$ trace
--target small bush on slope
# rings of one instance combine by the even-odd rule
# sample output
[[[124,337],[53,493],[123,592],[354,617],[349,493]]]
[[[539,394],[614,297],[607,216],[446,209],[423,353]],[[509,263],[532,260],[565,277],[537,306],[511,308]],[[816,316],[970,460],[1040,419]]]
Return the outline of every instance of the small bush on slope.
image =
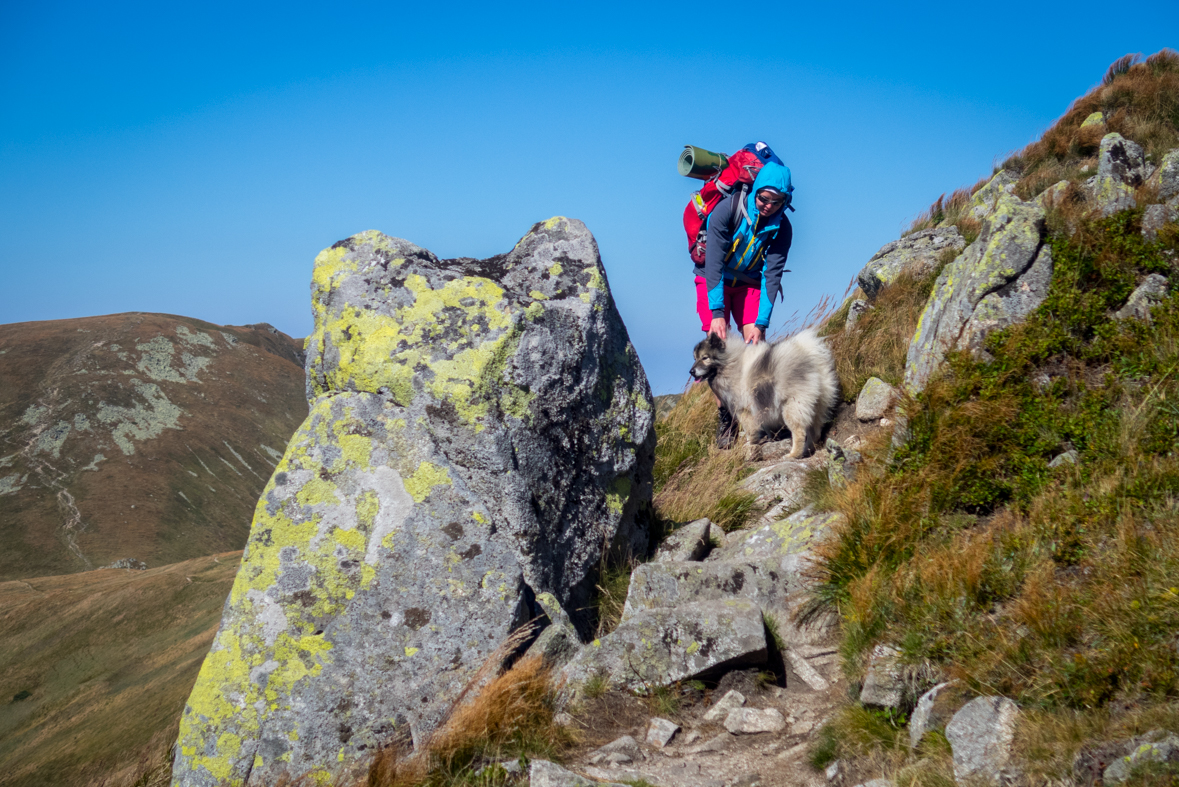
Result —
[[[1153,325],[1111,320],[1141,275],[1169,270],[1178,244],[1174,227],[1161,244],[1146,244],[1138,231],[1139,212],[1130,211],[1105,220],[1085,220],[1072,237],[1062,231],[1059,214],[1051,217],[1056,272],[1048,299],[1026,323],[993,335],[987,345],[995,361],[983,365],[962,354],[950,358],[949,373],[907,404],[910,438],[877,475],[865,473],[855,485],[829,493],[848,520],[838,539],[824,546],[821,597],[841,611],[845,623],[847,667],[856,674],[869,647],[886,633],[912,661],[933,660],[977,690],[1005,694],[1034,707],[1098,708],[1116,697],[1179,696],[1179,658],[1171,644],[1179,623],[1179,459],[1174,454],[1179,424],[1179,296],[1157,308]],[[1079,453],[1078,465],[1051,470],[1048,461],[1071,445]],[[1052,380],[1035,382],[1042,371]]]

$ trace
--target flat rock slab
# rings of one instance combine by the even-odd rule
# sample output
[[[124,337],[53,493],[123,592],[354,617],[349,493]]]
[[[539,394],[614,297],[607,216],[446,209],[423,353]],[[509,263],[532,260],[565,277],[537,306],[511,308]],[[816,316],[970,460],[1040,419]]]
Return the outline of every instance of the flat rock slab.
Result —
[[[861,704],[889,708],[895,708],[900,706],[904,697],[905,685],[901,677],[899,661],[900,651],[886,645],[877,645],[872,652],[860,696]]]
[[[529,787],[604,787],[625,787],[623,783],[613,782],[601,782],[588,779],[551,762],[542,760],[533,760],[530,767],[529,776]]]
[[[767,645],[762,612],[756,604],[739,598],[640,611],[621,623],[614,632],[587,645],[560,673],[566,684],[575,690],[593,677],[603,674],[611,685],[637,690],[669,685],[675,682],[718,674],[739,666],[756,666],[766,663]]]
[[[1010,762],[1019,708],[1012,700],[1001,697],[978,697],[967,704],[955,714],[946,727],[946,736],[952,747],[955,779],[961,782],[968,779],[998,780]]]
[[[947,720],[944,706],[939,706],[938,700],[945,690],[953,685],[953,681],[938,684],[920,697],[911,715],[909,727],[910,741],[910,747],[916,748],[926,733],[943,727]]]
[[[625,622],[642,611],[691,603],[741,598],[765,607],[781,602],[790,591],[800,589],[798,583],[777,567],[764,568],[756,563],[731,561],[649,563],[638,566],[633,573],[622,618]]]

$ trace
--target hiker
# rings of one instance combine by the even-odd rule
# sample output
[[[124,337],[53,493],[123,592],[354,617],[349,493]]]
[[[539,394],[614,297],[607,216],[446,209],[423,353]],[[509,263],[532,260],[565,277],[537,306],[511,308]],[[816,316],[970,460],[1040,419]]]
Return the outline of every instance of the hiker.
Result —
[[[749,193],[738,190],[715,206],[707,217],[707,240],[704,265],[696,268],[697,309],[704,331],[726,340],[730,313],[746,343],[764,342],[775,300],[781,295],[781,278],[792,240],[792,227],[784,212],[792,190],[790,170],[781,164],[771,160],[762,166]],[[737,425],[732,415],[718,400],[717,446],[723,449],[731,447],[736,437]]]

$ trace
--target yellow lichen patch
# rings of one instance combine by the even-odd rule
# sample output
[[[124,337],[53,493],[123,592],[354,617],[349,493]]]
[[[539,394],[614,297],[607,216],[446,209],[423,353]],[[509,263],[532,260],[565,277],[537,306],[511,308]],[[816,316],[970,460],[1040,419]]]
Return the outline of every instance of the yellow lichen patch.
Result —
[[[555,262],[548,270],[550,276],[555,277],[560,276],[563,272],[563,268],[559,262]]]
[[[543,225],[545,229],[553,229],[563,222],[567,223],[568,220],[562,216],[555,216],[545,221]]]
[[[621,514],[630,495],[632,486],[630,478],[622,477],[615,480],[608,491],[606,496],[607,506],[610,511],[615,514]]]
[[[536,300],[540,301],[547,300],[549,297],[542,292],[538,290],[532,290],[529,294],[530,297]]]
[[[404,480],[404,486],[414,500],[419,503],[423,501],[434,487],[441,485],[448,485],[452,483],[447,470],[429,462],[422,462],[412,476]]]

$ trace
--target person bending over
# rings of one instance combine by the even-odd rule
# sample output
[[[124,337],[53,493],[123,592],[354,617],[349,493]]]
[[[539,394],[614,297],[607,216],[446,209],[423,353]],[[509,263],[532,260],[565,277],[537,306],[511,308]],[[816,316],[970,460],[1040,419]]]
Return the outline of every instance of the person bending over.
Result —
[[[792,227],[786,215],[785,207],[792,189],[790,171],[787,167],[770,161],[761,168],[748,194],[738,191],[718,204],[708,216],[704,270],[696,269],[697,309],[704,331],[726,340],[730,314],[746,343],[764,342],[775,300],[781,295],[781,279],[792,240]],[[736,436],[737,426],[732,415],[718,400],[717,446],[722,449],[731,448]]]

